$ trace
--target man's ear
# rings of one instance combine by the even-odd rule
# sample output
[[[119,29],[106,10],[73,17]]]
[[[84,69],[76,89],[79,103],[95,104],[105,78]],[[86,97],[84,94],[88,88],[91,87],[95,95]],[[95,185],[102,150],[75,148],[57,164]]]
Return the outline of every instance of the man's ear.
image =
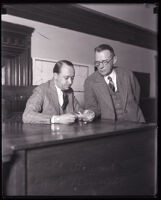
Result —
[[[53,73],[53,76],[56,81],[57,79],[58,74],[57,73]]]
[[[117,56],[114,56],[113,60],[113,64],[115,64],[117,61]]]

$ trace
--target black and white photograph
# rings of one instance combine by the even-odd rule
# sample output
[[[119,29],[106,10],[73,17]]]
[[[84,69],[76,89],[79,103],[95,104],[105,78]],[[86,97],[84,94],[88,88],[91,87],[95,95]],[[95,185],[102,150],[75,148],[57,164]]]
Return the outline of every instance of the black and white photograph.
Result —
[[[2,197],[14,197],[18,196],[25,197],[74,197],[118,197],[151,197],[156,198],[158,194],[158,67],[158,14],[159,2],[127,3],[51,3],[1,3],[1,124],[2,135],[1,139],[2,149]]]

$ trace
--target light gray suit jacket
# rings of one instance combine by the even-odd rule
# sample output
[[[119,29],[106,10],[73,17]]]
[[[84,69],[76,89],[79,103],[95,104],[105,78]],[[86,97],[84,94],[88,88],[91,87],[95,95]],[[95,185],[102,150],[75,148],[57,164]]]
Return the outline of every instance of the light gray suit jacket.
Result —
[[[84,86],[85,90],[85,108],[88,109],[92,110],[95,112],[96,116],[101,116],[102,119],[115,119],[115,115],[114,108],[107,83],[105,82],[104,77],[99,74],[98,71],[96,71],[86,79]],[[124,118],[125,120],[141,122],[145,122],[142,112],[139,106],[140,91],[140,87],[138,82],[133,73],[125,69],[116,67],[115,69],[116,75],[117,85],[119,88],[121,98],[123,102]]]
[[[28,100],[26,104],[26,107],[23,114],[22,119],[24,123],[39,123],[50,124],[50,120],[53,115],[58,115],[62,114],[62,110],[59,104],[58,96],[56,88],[54,83],[54,79],[40,85],[33,90],[33,93]],[[82,112],[83,110],[74,95],[72,88],[71,87],[68,91],[68,96],[69,102],[66,108],[66,113],[69,113],[81,111]]]

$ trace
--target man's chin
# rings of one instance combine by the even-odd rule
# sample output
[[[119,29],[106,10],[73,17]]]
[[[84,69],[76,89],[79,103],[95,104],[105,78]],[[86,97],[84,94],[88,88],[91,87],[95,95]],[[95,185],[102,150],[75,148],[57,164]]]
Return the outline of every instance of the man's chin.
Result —
[[[66,91],[70,89],[70,87],[66,87],[65,89],[64,87],[64,91]]]
[[[110,73],[104,72],[98,72],[103,76],[105,76],[109,74]]]
[[[106,76],[111,74],[112,70],[111,71],[105,72],[99,72],[102,76]]]

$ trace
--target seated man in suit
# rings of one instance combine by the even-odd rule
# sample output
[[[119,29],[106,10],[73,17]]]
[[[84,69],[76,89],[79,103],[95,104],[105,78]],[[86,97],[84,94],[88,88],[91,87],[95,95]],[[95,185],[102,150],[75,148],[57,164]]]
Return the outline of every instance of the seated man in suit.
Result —
[[[28,100],[22,118],[24,123],[45,123],[43,124],[58,123],[67,124],[75,122],[76,118],[82,119],[82,120],[87,122],[92,121],[95,115],[93,111],[87,110],[83,110],[74,95],[73,90],[71,87],[75,74],[74,67],[72,63],[66,60],[61,60],[55,64],[53,71],[54,75],[52,79],[47,82],[40,85],[34,89],[33,93]]]
[[[140,122],[145,122],[142,112],[139,106],[140,91],[140,87],[138,82],[132,72],[125,69],[113,66],[117,62],[117,58],[112,47],[106,44],[102,44],[95,48],[95,66],[97,70],[86,79],[84,84],[85,92],[85,108],[91,110],[95,112],[96,117],[101,117],[102,119],[123,120],[133,121]]]

